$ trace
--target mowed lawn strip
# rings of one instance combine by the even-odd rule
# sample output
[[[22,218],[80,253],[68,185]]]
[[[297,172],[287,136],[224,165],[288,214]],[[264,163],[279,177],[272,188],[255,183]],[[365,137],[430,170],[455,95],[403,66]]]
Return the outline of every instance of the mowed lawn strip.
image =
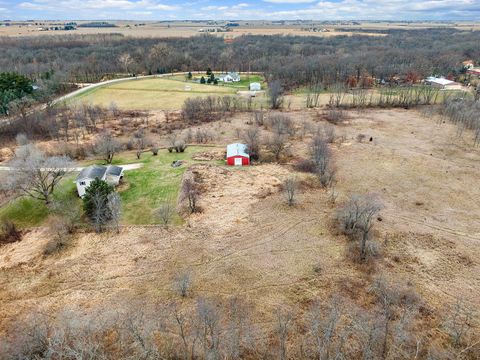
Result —
[[[196,97],[231,95],[235,94],[236,90],[232,88],[205,84],[188,83],[176,80],[160,78],[144,79],[125,81],[92,89],[68,100],[67,104],[74,104],[84,103],[108,107],[111,103],[115,103],[120,109],[145,110],[171,110],[180,109],[187,98]],[[186,85],[190,86],[190,90],[186,90]]]

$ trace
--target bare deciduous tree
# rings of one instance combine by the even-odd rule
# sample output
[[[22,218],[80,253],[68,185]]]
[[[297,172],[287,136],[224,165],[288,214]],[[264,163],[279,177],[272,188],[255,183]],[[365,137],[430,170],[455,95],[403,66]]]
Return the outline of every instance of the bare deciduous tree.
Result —
[[[326,187],[332,185],[334,178],[335,172],[332,163],[332,155],[327,143],[323,137],[324,136],[316,136],[313,140],[310,146],[310,151],[311,157],[316,166],[316,172],[322,186]]]
[[[192,284],[192,280],[191,273],[188,271],[183,271],[175,276],[173,286],[174,290],[182,297],[187,297],[191,289]]]
[[[175,213],[175,208],[174,204],[170,201],[166,201],[160,205],[154,212],[154,216],[161,222],[165,225],[165,226],[169,224],[172,218]]]
[[[181,338],[183,350],[183,357],[185,360],[192,359],[195,357],[194,355],[196,351],[195,348],[198,337],[195,332],[191,327],[189,322],[189,318],[183,313],[175,306],[173,309],[173,314],[178,331],[178,336]]]
[[[289,206],[293,206],[294,205],[296,201],[296,197],[298,189],[298,182],[295,178],[291,177],[289,177],[283,182],[282,187],[285,194],[286,199]]]
[[[119,62],[123,67],[125,71],[125,73],[129,73],[129,67],[133,62],[133,60],[130,54],[128,53],[124,53],[119,56]]]
[[[115,228],[117,233],[121,232],[120,231],[120,227],[119,227],[121,215],[122,214],[121,207],[121,200],[120,196],[117,192],[113,192],[107,195],[107,202],[110,214],[110,220]]]
[[[293,313],[290,311],[281,309],[277,309],[276,316],[276,324],[275,331],[277,336],[278,344],[278,358],[282,360],[287,360],[287,343],[289,336],[292,324],[293,318]]]
[[[265,124],[268,128],[272,129],[273,132],[283,135],[289,135],[287,136],[292,137],[295,135],[296,131],[293,120],[289,115],[282,113],[272,113],[268,118]]]
[[[220,345],[220,313],[217,304],[213,301],[202,298],[197,301],[197,309],[199,338],[203,348],[203,358],[207,359],[211,358],[216,359],[220,357],[219,351]]]
[[[258,126],[262,126],[264,125],[265,117],[265,112],[262,110],[258,110],[260,111],[255,111],[253,117],[254,115],[254,120],[256,125]]]
[[[246,145],[247,145],[247,149],[250,156],[250,159],[254,160],[258,160],[260,155],[260,128],[256,127],[250,127],[244,131],[243,137]]]
[[[323,134],[326,142],[329,143],[334,143],[335,141],[335,128],[333,125],[329,124],[328,124],[323,127]]]
[[[386,358],[388,351],[388,338],[389,340],[391,322],[392,322],[395,316],[395,312],[394,308],[399,301],[399,293],[398,289],[393,288],[383,277],[379,276],[374,281],[370,288],[370,292],[374,294],[379,302],[384,323],[383,322],[382,341],[382,351],[381,349],[382,358]]]
[[[314,351],[317,359],[324,360],[331,359],[334,352],[335,354],[334,345],[341,317],[339,298],[334,298],[325,306],[318,301],[314,302],[307,316],[307,322],[309,329],[309,335],[312,339]]]
[[[132,142],[136,149],[136,155],[137,159],[140,159],[142,153],[145,149],[148,143],[144,129],[139,129],[134,133],[132,138]]]
[[[43,201],[48,205],[51,201],[51,197],[57,185],[73,167],[71,160],[67,156],[53,157],[49,157],[31,143],[18,148],[15,153],[15,157],[9,166],[12,168],[12,175],[11,179],[13,187],[18,189],[29,196]]]
[[[108,208],[109,210],[108,202],[107,198],[100,192],[96,192],[91,195],[92,211],[90,219],[96,232],[99,233],[103,231],[105,226],[110,219],[109,213]]]
[[[346,118],[347,118],[345,110],[334,108],[333,109],[329,109],[324,115],[326,120],[331,123],[336,125],[345,122]]]
[[[80,208],[78,207],[77,200],[69,198],[65,199],[56,200],[52,203],[51,208],[52,213],[62,217],[65,225],[67,228],[68,233],[74,233],[78,226],[81,221],[82,212]]]
[[[383,207],[383,205],[379,198],[373,194],[369,194],[365,195],[353,195],[338,209],[337,216],[342,231],[353,239],[360,238],[360,260],[365,261],[367,254],[367,241],[370,237],[375,217]]]
[[[447,315],[443,324],[443,328],[451,338],[453,346],[457,348],[463,345],[466,347],[471,345],[469,343],[470,337],[475,330],[474,321],[475,315],[475,311],[460,299],[457,299],[453,305],[447,310]]]
[[[180,199],[181,202],[186,202],[188,208],[190,213],[194,213],[198,211],[198,203],[199,191],[198,186],[194,179],[189,177],[184,179],[181,190]]]
[[[103,157],[107,164],[111,164],[116,153],[121,150],[121,145],[113,136],[110,132],[106,131],[98,136],[94,144],[94,153],[98,155]]]
[[[279,80],[275,80],[270,82],[269,83],[268,88],[269,86],[268,92],[270,104],[271,109],[278,109],[282,106],[283,100],[283,88]]]
[[[286,148],[286,143],[287,141],[286,136],[276,132],[267,140],[267,147],[273,154],[277,162],[279,161],[281,156],[284,152]]]

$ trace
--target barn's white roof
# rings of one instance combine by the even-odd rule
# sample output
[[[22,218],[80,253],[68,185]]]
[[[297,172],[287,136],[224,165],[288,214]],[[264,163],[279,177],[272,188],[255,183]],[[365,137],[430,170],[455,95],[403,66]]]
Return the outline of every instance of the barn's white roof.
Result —
[[[227,157],[240,156],[249,157],[249,155],[247,152],[247,146],[244,144],[238,143],[235,143],[227,145]]]
[[[427,82],[434,83],[441,85],[445,85],[454,84],[455,82],[444,78],[442,77],[443,78],[431,77],[426,78]]]

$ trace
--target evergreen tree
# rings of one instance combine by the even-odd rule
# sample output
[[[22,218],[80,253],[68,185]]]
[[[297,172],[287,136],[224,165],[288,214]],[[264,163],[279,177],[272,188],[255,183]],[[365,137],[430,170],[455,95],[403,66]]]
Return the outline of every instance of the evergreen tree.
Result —
[[[113,186],[102,180],[97,178],[86,188],[86,192],[83,198],[83,208],[85,213],[95,227],[96,231],[100,232],[103,227],[112,217],[111,211],[108,204],[109,195],[114,192]]]
[[[0,73],[0,114],[7,114],[8,108],[9,103],[15,100],[31,94],[33,93],[33,89],[31,81],[26,77],[22,75],[14,73]]]
[[[188,72],[187,78],[189,79],[187,80],[191,80],[193,76],[191,72]]]
[[[206,82],[205,78],[204,77],[203,75],[200,80],[201,85],[202,84],[205,84]]]

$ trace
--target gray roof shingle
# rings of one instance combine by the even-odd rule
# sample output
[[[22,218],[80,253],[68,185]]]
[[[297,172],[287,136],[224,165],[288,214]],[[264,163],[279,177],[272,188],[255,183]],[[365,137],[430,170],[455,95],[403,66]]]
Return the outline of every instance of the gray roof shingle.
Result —
[[[118,166],[113,165],[109,165],[106,171],[107,175],[120,176],[122,172],[123,168]]]
[[[104,175],[107,170],[107,167],[103,166],[93,165],[82,169],[78,176],[77,175],[76,181],[78,181],[86,179],[93,179],[97,178],[102,179]]]

